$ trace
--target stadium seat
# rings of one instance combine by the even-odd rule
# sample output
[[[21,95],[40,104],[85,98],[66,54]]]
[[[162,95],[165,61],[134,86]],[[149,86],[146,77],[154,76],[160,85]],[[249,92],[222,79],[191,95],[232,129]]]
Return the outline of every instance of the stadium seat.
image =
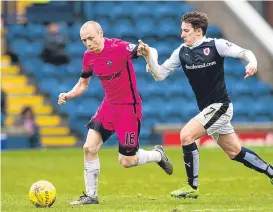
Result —
[[[43,81],[42,79],[39,86],[42,92],[50,93],[54,91],[52,90],[54,90],[59,87],[60,82],[57,78],[51,77],[45,77],[47,78],[43,78]]]
[[[125,19],[119,19],[114,26],[113,31],[114,29],[115,36],[119,37],[126,36],[135,36],[135,29],[131,20]]]
[[[255,89],[253,89],[254,95],[257,97],[264,95],[272,95],[272,87],[269,85],[265,83],[260,81],[260,82],[257,83],[255,87]]]
[[[102,28],[104,35],[104,36],[109,37],[113,37],[114,34],[113,29],[114,31],[113,26],[113,25],[109,19],[105,17],[100,17],[95,21],[98,21],[100,24]]]
[[[134,10],[131,11],[132,18],[136,20],[141,17],[142,18],[152,18],[153,16],[153,14],[151,12],[154,8],[156,6],[157,2],[139,2],[137,6]]]
[[[185,105],[184,105],[180,108],[182,108],[183,118],[183,119],[188,121],[199,113],[199,110],[197,106],[196,102],[192,101],[187,102]]]
[[[158,26],[159,37],[162,38],[166,38],[170,36],[180,36],[181,32],[181,28],[170,18],[166,18],[166,19],[161,20]]]
[[[40,24],[35,24],[30,22],[30,23],[27,24],[26,30],[26,34],[29,39],[38,40],[36,39],[41,39],[45,36],[46,32],[46,27],[44,25]]]
[[[83,55],[86,50],[86,48],[83,43],[79,40],[79,41],[74,42],[67,45],[67,51],[70,56],[74,57],[83,56]]]
[[[10,25],[8,26],[7,35],[7,39],[9,42],[13,42],[15,40],[13,39],[25,38],[27,34],[27,30],[26,32],[24,25],[20,24],[12,24],[14,25]]]
[[[79,41],[80,37],[80,29],[83,23],[81,22],[75,22],[69,29],[69,33],[70,33],[69,35],[72,40],[75,41]]]
[[[207,37],[216,38],[222,38],[222,34],[219,28],[220,27],[215,26],[217,25],[211,25],[211,23],[208,27],[207,32]]]
[[[137,19],[136,18],[135,25],[136,23],[135,32],[137,33],[137,37],[145,42],[147,42],[150,46],[149,40],[144,39],[144,38],[149,36],[155,38],[153,37],[157,35],[157,30],[155,22],[152,18],[147,17],[145,18],[141,17]]]
[[[94,5],[94,9],[93,11],[95,16],[98,17],[108,17],[108,19],[111,14],[112,13],[109,13],[115,5],[116,3],[117,5],[117,2],[103,1],[97,1],[97,3],[96,1]]]
[[[134,8],[136,8],[138,3],[131,1],[125,1],[123,2],[115,2],[114,8],[113,6],[111,9],[111,19],[115,21],[119,18],[130,18],[132,10],[134,10]]]

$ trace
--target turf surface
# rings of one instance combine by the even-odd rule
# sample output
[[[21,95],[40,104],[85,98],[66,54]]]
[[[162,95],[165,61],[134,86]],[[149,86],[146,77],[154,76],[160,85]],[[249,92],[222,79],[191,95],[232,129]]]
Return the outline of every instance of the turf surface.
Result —
[[[229,160],[219,148],[211,149],[200,149],[200,195],[198,199],[194,200],[177,199],[170,197],[169,193],[173,190],[177,189],[186,182],[181,152],[179,148],[166,149],[174,165],[174,172],[172,176],[166,175],[157,164],[149,164],[129,169],[122,168],[119,164],[117,158],[117,149],[102,149],[100,153],[101,169],[99,180],[99,205],[88,205],[76,207],[72,207],[68,204],[71,200],[76,200],[84,189],[83,178],[83,157],[81,149],[56,149],[46,150],[12,151],[2,152],[2,212],[29,212],[36,211],[67,212],[78,211],[82,212],[99,211],[117,211],[124,212],[138,211],[153,212],[164,211],[175,212],[190,211],[194,212],[207,211],[273,211],[273,187],[266,176],[249,169],[237,162]],[[32,183],[43,179],[52,182],[57,190],[57,200],[51,208],[37,209],[29,203],[27,198],[29,189]],[[273,148],[269,147],[253,148],[259,155],[269,162],[273,162]]]

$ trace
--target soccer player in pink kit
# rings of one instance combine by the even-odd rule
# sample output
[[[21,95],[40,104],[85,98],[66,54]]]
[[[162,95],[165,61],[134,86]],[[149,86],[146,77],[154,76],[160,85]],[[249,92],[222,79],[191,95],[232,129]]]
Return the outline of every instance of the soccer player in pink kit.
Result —
[[[100,164],[98,156],[98,152],[103,143],[113,134],[117,133],[119,140],[119,162],[123,167],[128,168],[151,162],[156,162],[169,176],[173,171],[173,167],[171,162],[166,155],[162,146],[158,145],[151,151],[146,151],[139,148],[139,136],[142,117],[141,99],[137,91],[136,78],[131,59],[137,57],[137,46],[119,39],[111,39],[103,37],[103,32],[101,26],[96,22],[92,21],[88,21],[80,28],[80,37],[87,49],[84,54],[82,65],[83,69],[79,80],[72,90],[67,93],[60,93],[58,101],[59,105],[65,104],[67,100],[74,98],[82,94],[87,88],[93,73],[98,76],[105,91],[105,96],[101,105],[95,114],[87,125],[89,129],[85,143],[83,147],[84,153],[84,173],[86,192],[77,200],[70,203],[71,205],[94,204],[98,204],[98,178],[100,171]]]

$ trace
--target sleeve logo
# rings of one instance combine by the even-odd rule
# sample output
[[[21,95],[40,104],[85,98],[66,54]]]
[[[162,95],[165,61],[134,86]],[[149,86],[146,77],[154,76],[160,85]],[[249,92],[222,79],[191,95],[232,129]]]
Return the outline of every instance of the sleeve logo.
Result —
[[[133,51],[136,46],[135,44],[131,44],[131,43],[125,48],[129,51]]]

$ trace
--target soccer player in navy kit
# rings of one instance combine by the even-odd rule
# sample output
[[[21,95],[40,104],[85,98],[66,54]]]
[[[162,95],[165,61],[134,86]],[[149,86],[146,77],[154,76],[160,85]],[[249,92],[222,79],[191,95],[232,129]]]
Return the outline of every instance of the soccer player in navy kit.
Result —
[[[245,68],[246,72],[245,78],[252,76],[257,72],[257,61],[255,56],[250,50],[244,49],[235,44],[223,39],[214,39],[205,37],[208,25],[208,18],[205,13],[193,11],[185,13],[182,18],[182,37],[184,41],[161,66],[157,63],[158,55],[156,50],[139,40],[138,52],[147,60],[147,71],[152,73],[155,80],[159,81],[163,80],[182,65],[184,71],[195,94],[200,112],[187,123],[180,132],[180,138],[184,155],[184,161],[188,180],[188,184],[178,190],[171,192],[172,196],[183,198],[197,198],[199,194],[198,180],[199,164],[199,152],[195,140],[207,135],[212,137],[231,159],[242,163],[246,166],[268,176],[273,185],[273,167],[267,163],[254,152],[244,147],[242,147],[238,139],[230,122],[233,115],[233,106],[230,98],[227,92],[224,76],[224,57],[229,57],[238,58],[244,60],[247,64]]]

